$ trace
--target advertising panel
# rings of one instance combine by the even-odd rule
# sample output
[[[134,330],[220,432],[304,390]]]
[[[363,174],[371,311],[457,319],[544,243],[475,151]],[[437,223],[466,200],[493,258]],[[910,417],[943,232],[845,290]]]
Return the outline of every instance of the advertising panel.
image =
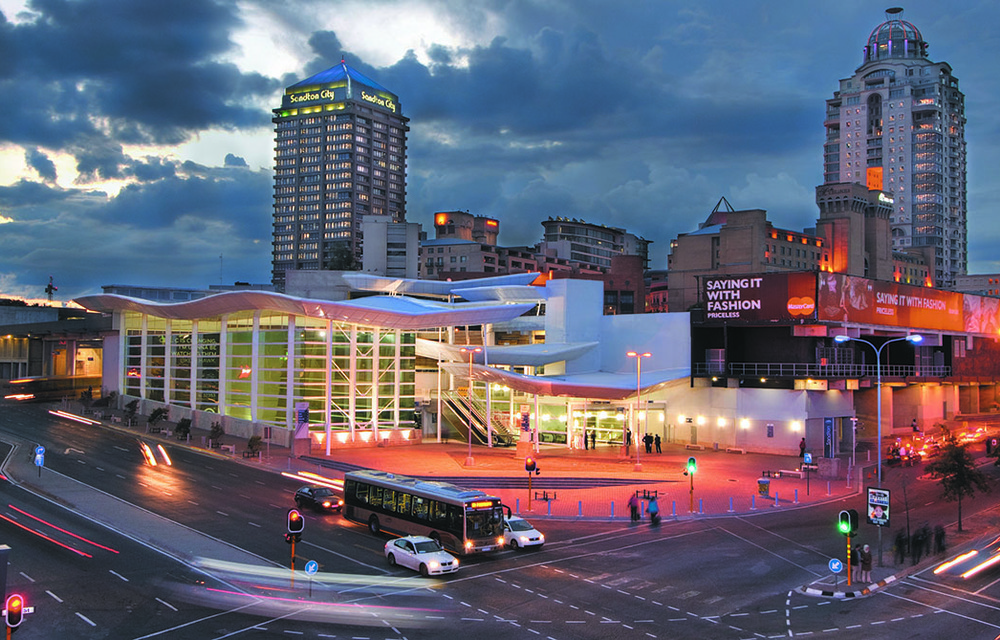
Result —
[[[824,272],[819,275],[818,300],[818,317],[819,321],[841,322],[927,329],[947,331],[961,331],[965,330],[963,299],[963,294],[896,283],[871,280],[864,278]]]
[[[886,527],[890,525],[890,491],[886,489],[867,487],[868,504],[867,513],[867,522],[872,525]]]
[[[706,321],[783,323],[814,320],[816,312],[816,275],[808,272],[792,272],[742,276],[708,277],[703,280],[703,297],[706,307]]]

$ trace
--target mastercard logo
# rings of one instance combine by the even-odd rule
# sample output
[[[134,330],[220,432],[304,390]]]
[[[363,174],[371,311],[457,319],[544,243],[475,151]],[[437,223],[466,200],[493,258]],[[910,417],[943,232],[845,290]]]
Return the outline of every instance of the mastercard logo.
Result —
[[[787,310],[791,316],[811,316],[815,311],[815,301],[810,297],[793,297],[788,300],[787,305]]]

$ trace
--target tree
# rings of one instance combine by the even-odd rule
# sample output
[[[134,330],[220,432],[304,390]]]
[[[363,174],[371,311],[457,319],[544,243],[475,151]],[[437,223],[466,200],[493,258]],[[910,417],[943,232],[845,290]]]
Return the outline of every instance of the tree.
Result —
[[[346,242],[338,242],[333,245],[330,258],[326,265],[326,270],[343,271],[358,271],[361,267],[356,258],[351,243]]]
[[[940,479],[944,497],[947,501],[958,501],[958,531],[962,531],[962,497],[973,497],[977,490],[987,494],[990,490],[987,476],[978,470],[971,455],[967,450],[966,446],[951,440],[944,448],[938,459],[926,465],[925,469],[932,477]]]

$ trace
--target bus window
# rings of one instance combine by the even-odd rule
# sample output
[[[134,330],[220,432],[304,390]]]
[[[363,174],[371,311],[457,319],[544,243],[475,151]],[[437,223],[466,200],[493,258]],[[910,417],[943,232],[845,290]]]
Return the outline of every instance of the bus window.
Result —
[[[415,518],[422,520],[428,520],[428,500],[415,495],[412,501],[412,513]]]
[[[462,508],[454,505],[447,505],[447,530],[455,535],[459,537],[464,537],[464,533],[462,524],[463,522]]]
[[[383,488],[382,495],[382,508],[388,511],[395,511],[395,500],[396,490],[388,489]]]
[[[435,500],[431,500],[430,507],[431,521],[434,526],[441,528],[447,528],[447,504]]]
[[[402,492],[397,492],[396,512],[402,515],[409,515],[410,511],[411,501],[412,495]]]

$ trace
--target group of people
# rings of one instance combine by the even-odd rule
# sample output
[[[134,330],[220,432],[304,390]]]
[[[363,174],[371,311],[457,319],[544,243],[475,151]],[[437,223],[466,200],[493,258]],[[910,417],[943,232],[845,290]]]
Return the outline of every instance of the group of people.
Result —
[[[907,555],[911,557],[912,566],[918,564],[922,557],[945,552],[945,530],[940,524],[934,527],[932,532],[929,522],[925,522],[921,527],[914,531],[908,536],[906,531],[902,529],[898,530],[895,539],[895,562],[898,566],[904,563]]]
[[[637,493],[633,493],[630,497],[628,503],[632,522],[637,522],[641,520],[640,511],[640,499]],[[652,526],[660,523],[660,516],[658,502],[655,495],[648,499],[648,506],[647,510],[649,514]]]
[[[873,560],[870,545],[864,544],[858,548],[857,544],[852,551],[851,562],[851,567],[853,579],[859,583],[871,583],[871,572]]]
[[[655,453],[662,453],[661,447],[662,441],[659,434],[653,435],[648,433],[643,436],[642,441],[646,453],[652,453],[655,446]],[[583,441],[584,449],[596,449],[596,438],[597,434],[596,429],[592,430],[585,430],[583,436]],[[632,446],[632,433],[630,429],[626,429],[624,445],[628,448]]]

